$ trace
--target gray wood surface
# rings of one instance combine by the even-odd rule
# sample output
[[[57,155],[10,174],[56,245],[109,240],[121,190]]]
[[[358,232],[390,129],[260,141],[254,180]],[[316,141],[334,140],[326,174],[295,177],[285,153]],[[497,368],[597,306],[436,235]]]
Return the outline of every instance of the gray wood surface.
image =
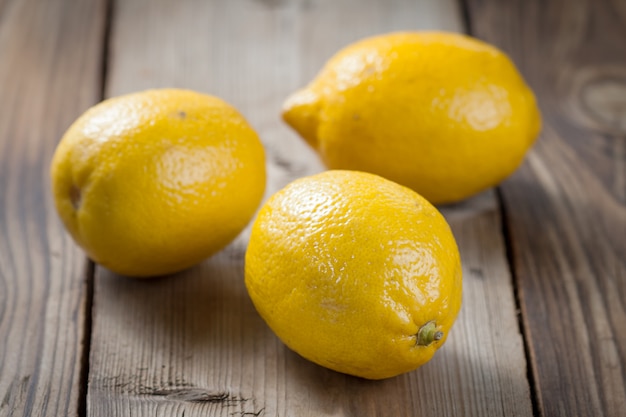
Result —
[[[469,0],[470,17],[475,34],[509,52],[537,93],[544,115],[543,135],[524,166],[502,187],[514,268],[537,392],[539,412],[547,416],[626,416],[626,2],[584,0],[547,2],[535,1],[479,1]]]
[[[78,2],[67,0],[2,0],[0,4],[0,415],[49,416],[77,415],[82,405],[80,396],[85,389],[82,379],[86,312],[88,266],[86,259],[64,231],[53,209],[49,185],[49,165],[54,148],[64,131],[78,114],[100,99],[100,68],[103,40],[104,17],[102,1]]]
[[[432,361],[417,371],[384,381],[367,381],[332,372],[308,362],[286,349],[258,317],[243,286],[243,258],[248,234],[247,230],[227,249],[197,267],[171,277],[150,281],[129,280],[97,267],[95,281],[91,359],[89,373],[88,410],[91,416],[139,415],[148,416],[265,415],[269,416],[380,415],[530,416],[532,412],[525,358],[502,236],[499,209],[492,191],[457,206],[444,209],[458,239],[464,263],[464,308],[445,346]],[[400,29],[435,28],[462,31],[459,9],[453,1],[412,2],[407,0],[381,1],[230,1],[226,2],[129,0],[115,3],[106,90],[108,96],[159,86],[185,87],[218,95],[239,108],[259,133],[268,151],[268,195],[297,177],[320,171],[322,167],[309,148],[279,120],[280,106],[287,95],[310,80],[330,56],[343,45],[365,36]]]

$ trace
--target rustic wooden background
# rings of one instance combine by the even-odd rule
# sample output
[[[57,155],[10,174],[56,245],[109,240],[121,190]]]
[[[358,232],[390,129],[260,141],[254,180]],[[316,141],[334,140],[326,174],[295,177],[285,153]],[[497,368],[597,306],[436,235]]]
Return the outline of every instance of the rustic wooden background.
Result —
[[[0,0],[0,416],[567,416],[626,416],[626,2],[621,0],[465,0],[212,0]],[[285,348],[258,317],[243,286],[243,262],[248,230],[222,252],[198,266],[175,276],[149,281],[128,280],[90,263],[65,233],[52,207],[48,172],[51,155],[64,130],[84,110],[104,98],[152,87],[185,87],[217,95],[238,107],[262,137],[268,153],[268,196],[292,180],[324,169],[310,149],[279,120],[280,106],[289,93],[308,82],[335,51],[360,37],[402,29],[432,29],[468,32],[507,51],[536,92],[544,117],[542,136],[518,172],[498,187],[463,203],[442,208],[458,240],[464,265],[464,306],[446,346],[423,368],[396,378],[374,382],[339,374],[311,364]]]

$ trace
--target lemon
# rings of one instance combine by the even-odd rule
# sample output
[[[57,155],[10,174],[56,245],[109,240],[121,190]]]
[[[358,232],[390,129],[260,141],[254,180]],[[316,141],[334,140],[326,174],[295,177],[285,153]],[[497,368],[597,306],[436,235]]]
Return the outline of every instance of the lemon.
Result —
[[[540,114],[532,92],[507,56],[493,46],[464,35],[441,32],[400,32],[364,39],[341,50],[332,58],[310,84],[287,99],[284,105],[283,117],[320,155],[324,163],[331,169],[350,169],[371,172],[412,188],[433,203],[456,202],[497,184],[511,174],[521,163],[525,154],[535,140],[540,129]]]
[[[426,200],[410,189],[373,174],[351,171],[332,170],[296,180],[272,196],[262,207],[253,225],[245,260],[245,284],[257,311],[279,338],[291,349],[313,362],[337,371],[370,379],[382,379],[410,371],[427,362],[444,343],[460,308],[462,292],[460,256],[452,233],[443,216]]]
[[[94,261],[120,274],[132,276],[150,276],[167,274],[190,267],[224,247],[237,236],[250,220],[260,204],[265,188],[265,163],[263,147],[256,133],[233,107],[218,98],[187,90],[161,89],[140,92],[109,99],[91,108],[75,121],[60,141],[53,157],[51,171],[53,195],[57,211],[70,234]]]

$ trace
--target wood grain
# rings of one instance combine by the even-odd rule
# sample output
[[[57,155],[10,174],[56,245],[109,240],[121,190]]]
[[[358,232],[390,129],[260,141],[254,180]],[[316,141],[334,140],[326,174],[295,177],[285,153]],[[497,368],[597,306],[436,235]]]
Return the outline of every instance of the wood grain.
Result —
[[[31,0],[5,0],[0,3],[0,202],[0,415],[54,415],[73,416],[79,413],[85,314],[86,260],[64,231],[53,209],[50,195],[48,170],[53,150],[64,131],[78,114],[99,99],[101,49],[104,18],[103,1],[79,2],[64,0],[41,1]]]
[[[464,263],[464,308],[446,345],[433,360],[418,371],[384,381],[367,381],[328,371],[301,358],[284,347],[257,315],[243,286],[243,261],[248,229],[224,251],[196,267],[175,276],[145,281],[126,279],[99,267],[96,272],[88,406],[90,416],[203,416],[212,415],[305,416],[444,415],[467,416],[532,416],[525,358],[515,310],[514,296],[501,233],[499,211],[493,191],[445,211],[459,242]],[[268,153],[268,196],[294,178],[320,171],[322,167],[309,148],[279,121],[280,106],[287,95],[310,79],[335,50],[360,37],[398,29],[433,28],[460,30],[459,11],[453,1],[412,2],[408,0],[380,1],[269,1],[233,0],[226,2],[125,0],[115,7],[106,91],[111,96],[152,87],[171,86],[191,88],[219,95],[239,108],[261,135]]]
[[[476,35],[508,51],[537,93],[544,115],[543,135],[522,169],[502,187],[516,278],[537,388],[540,412],[546,416],[623,416],[626,411],[626,226],[626,48],[626,3],[619,1],[520,1],[470,0],[468,9]]]

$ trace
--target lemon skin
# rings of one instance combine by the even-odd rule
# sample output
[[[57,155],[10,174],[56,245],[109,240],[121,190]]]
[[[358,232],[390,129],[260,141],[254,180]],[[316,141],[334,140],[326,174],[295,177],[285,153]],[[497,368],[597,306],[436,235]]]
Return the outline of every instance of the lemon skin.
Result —
[[[417,368],[427,362],[445,342],[461,306],[462,280],[460,257],[453,234],[442,215],[427,201],[412,190],[372,174],[350,171],[327,171],[321,174],[296,180],[274,195],[263,205],[253,225],[245,260],[245,283],[256,309],[272,330],[288,347],[313,362],[336,371],[370,379],[388,378]]]
[[[69,233],[94,261],[120,274],[141,277],[169,274],[190,267],[223,248],[237,236],[250,220],[260,203],[265,189],[265,163],[263,147],[256,133],[234,108],[219,98],[187,90],[161,89],[140,92],[109,99],[91,108],[75,121],[62,138],[54,154],[51,167],[52,189],[56,209]]]
[[[441,204],[457,202],[498,184],[515,171],[536,139],[541,127],[541,118],[533,93],[509,58],[494,46],[464,35],[444,32],[399,32],[367,38],[346,47],[333,56],[311,83],[288,98],[283,106],[283,118],[316,150],[328,168],[371,172],[412,188],[433,203]]]

